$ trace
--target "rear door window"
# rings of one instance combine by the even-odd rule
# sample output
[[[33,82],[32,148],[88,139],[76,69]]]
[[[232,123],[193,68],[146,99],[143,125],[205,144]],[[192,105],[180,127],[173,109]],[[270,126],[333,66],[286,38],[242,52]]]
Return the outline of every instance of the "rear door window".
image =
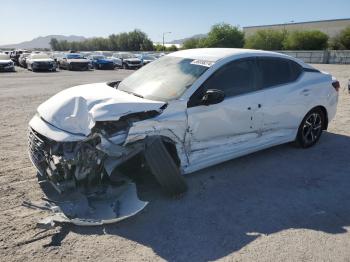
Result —
[[[260,57],[256,60],[258,60],[258,65],[260,73],[260,80],[262,88],[267,88],[285,84],[287,84],[294,81],[298,78],[301,73],[301,69],[298,64],[288,59],[279,58],[265,57]]]

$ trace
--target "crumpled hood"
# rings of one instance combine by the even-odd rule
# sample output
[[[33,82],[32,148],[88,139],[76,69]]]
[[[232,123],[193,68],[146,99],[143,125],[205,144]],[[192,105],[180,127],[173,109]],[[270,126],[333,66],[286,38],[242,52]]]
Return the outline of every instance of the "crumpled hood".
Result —
[[[78,86],[67,89],[58,93],[39,106],[37,110],[40,117],[47,122],[60,129],[76,134],[89,135],[96,121],[116,121],[122,116],[134,113],[155,110],[159,110],[165,103],[163,102],[143,99],[111,87],[104,83],[91,84]]]

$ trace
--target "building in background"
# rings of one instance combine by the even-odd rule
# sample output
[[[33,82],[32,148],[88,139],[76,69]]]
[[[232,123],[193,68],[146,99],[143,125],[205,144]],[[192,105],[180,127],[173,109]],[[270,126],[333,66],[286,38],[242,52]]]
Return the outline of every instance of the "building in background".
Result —
[[[325,33],[331,37],[335,36],[342,30],[350,25],[350,18],[345,19],[323,20],[318,21],[302,22],[290,22],[281,24],[254,26],[243,27],[243,31],[245,32],[246,36],[250,36],[259,30],[269,30],[267,29],[278,30],[296,31],[305,30],[319,30]]]

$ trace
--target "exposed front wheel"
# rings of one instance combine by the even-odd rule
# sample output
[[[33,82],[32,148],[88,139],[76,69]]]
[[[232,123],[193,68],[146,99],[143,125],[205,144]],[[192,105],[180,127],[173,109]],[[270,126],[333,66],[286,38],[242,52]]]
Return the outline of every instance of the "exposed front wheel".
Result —
[[[301,147],[303,148],[307,148],[312,146],[317,143],[318,139],[319,140],[322,133],[325,122],[325,117],[323,111],[320,109],[313,109],[305,116],[298,130],[298,132],[296,140],[296,144]]]
[[[160,137],[149,137],[146,144],[145,154],[145,158],[148,165],[151,171],[162,188],[168,195],[178,195],[183,193],[187,190],[187,186],[185,181],[174,158],[172,157],[163,141]]]

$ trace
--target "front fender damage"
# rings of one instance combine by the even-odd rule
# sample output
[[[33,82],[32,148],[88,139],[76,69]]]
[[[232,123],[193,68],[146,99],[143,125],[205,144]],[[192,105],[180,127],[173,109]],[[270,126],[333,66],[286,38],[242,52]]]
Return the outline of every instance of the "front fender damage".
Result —
[[[129,174],[120,171],[120,167],[131,162],[136,158],[144,159],[145,154],[152,159],[152,171],[157,161],[166,161],[172,164],[167,166],[176,170],[170,173],[181,177],[180,164],[181,160],[174,155],[182,147],[171,139],[153,135],[147,131],[142,138],[135,139],[135,132],[132,136],[128,135],[136,121],[144,120],[155,115],[154,111],[148,115],[144,112],[139,115],[133,114],[111,123],[102,122],[96,124],[87,138],[82,141],[66,142],[58,142],[46,137],[35,131],[35,126],[29,127],[29,153],[31,160],[38,170],[39,182],[46,196],[44,203],[34,203],[26,202],[26,206],[43,208],[52,212],[53,214],[41,221],[40,225],[48,226],[58,223],[71,223],[78,225],[91,226],[117,222],[136,214],[146,207],[149,202],[138,199],[136,186]],[[177,148],[160,158],[153,154],[147,149],[146,144],[150,137],[157,137],[168,146],[161,148]],[[182,185],[182,192],[187,187]],[[158,181],[159,172],[155,177]],[[180,177],[179,181],[184,183]],[[146,162],[139,165],[147,164]]]

